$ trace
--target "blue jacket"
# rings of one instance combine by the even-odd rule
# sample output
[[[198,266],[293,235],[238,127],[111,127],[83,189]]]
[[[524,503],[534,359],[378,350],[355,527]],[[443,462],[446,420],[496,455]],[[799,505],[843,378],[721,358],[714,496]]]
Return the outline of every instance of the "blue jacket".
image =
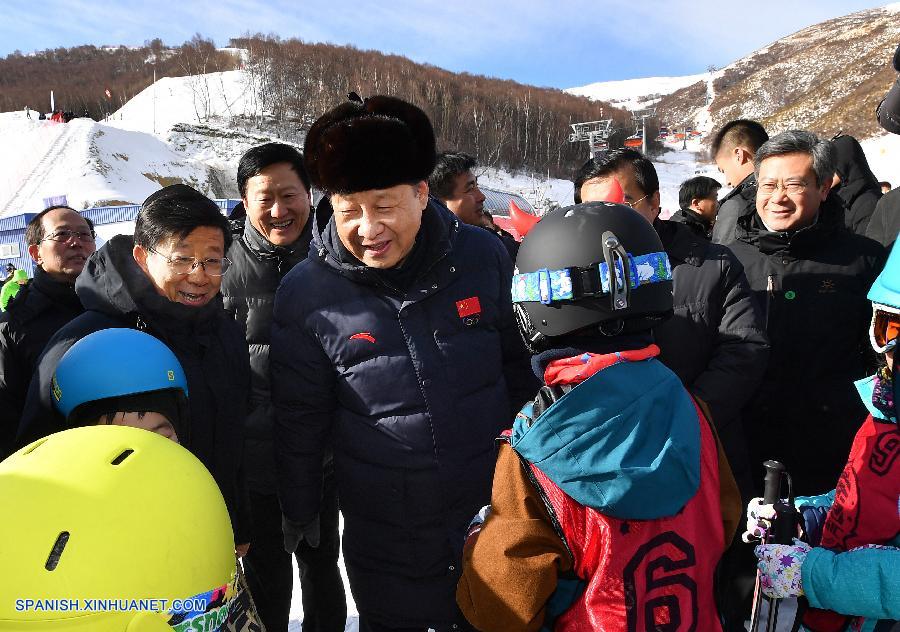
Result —
[[[517,330],[510,297],[512,264],[501,243],[487,232],[460,224],[447,209],[432,199],[424,213],[418,239],[425,249],[407,292],[394,289],[381,274],[353,259],[340,245],[331,218],[333,212],[326,197],[317,208],[309,258],[286,275],[276,295],[270,361],[274,405],[279,497],[285,517],[304,525],[317,515],[321,499],[323,455],[332,448],[340,505],[344,518],[343,551],[359,612],[400,627],[448,625],[460,620],[454,597],[464,532],[470,517],[489,501],[496,452],[494,440],[511,421],[511,404],[520,405],[538,389]]]

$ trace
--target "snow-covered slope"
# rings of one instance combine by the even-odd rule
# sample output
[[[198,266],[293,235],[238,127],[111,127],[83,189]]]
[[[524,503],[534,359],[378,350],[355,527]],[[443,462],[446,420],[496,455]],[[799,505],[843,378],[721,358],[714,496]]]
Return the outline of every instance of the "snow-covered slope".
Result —
[[[565,92],[586,97],[592,100],[602,100],[616,106],[631,110],[637,110],[655,105],[663,96],[671,94],[678,90],[708,79],[709,73],[675,77],[657,77],[592,83],[588,85],[566,89]]]
[[[163,185],[173,182],[186,182],[215,196],[215,182],[207,165],[174,150],[172,146],[152,135],[122,130],[87,119],[76,119],[66,124],[25,119],[23,112],[0,114],[0,137],[3,147],[0,153],[0,216],[40,210],[43,206],[43,198],[66,195],[70,205],[76,208],[108,204],[138,203]]]
[[[245,71],[236,70],[184,77],[165,77],[145,89],[110,116],[109,124],[123,129],[164,135],[175,125],[181,123],[198,124],[207,123],[219,117],[244,116],[254,116],[261,113],[258,99]]]

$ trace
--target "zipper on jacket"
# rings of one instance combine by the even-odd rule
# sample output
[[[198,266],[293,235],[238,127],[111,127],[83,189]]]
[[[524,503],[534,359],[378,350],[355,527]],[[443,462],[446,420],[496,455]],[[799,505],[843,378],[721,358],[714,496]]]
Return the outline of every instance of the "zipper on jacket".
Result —
[[[767,333],[769,328],[770,316],[777,288],[776,275],[774,274],[769,274],[767,278],[766,300],[765,319],[765,326]]]

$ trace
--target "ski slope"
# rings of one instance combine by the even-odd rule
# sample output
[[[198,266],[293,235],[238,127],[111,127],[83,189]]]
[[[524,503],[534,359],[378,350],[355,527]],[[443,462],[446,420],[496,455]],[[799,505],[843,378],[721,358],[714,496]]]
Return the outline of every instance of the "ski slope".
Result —
[[[598,82],[579,87],[568,88],[564,91],[573,95],[584,96],[592,100],[599,100],[608,102],[612,105],[630,110],[637,110],[653,106],[664,96],[671,94],[682,88],[692,85],[700,81],[709,80],[710,72],[700,74],[675,77],[656,77],[615,81]]]

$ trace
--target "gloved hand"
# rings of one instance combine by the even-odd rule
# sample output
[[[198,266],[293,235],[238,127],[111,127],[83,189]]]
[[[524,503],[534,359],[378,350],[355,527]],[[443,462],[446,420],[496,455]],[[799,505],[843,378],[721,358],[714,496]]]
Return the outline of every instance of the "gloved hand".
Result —
[[[293,554],[301,542],[305,540],[310,547],[314,548],[318,548],[320,541],[320,522],[318,514],[311,522],[303,525],[293,521],[282,515],[282,528],[284,540],[284,548],[287,553]]]
[[[758,567],[760,574],[760,586],[764,594],[772,598],[783,598],[799,596],[803,595],[801,568],[811,547],[805,543],[795,538],[793,545],[781,544],[765,544],[755,547],[755,553],[760,560]]]
[[[774,505],[770,504],[765,504],[763,498],[759,497],[753,499],[748,503],[747,512],[747,519],[745,531],[742,534],[742,540],[746,543],[762,540],[765,536],[767,529],[771,526],[771,522],[775,515]]]

